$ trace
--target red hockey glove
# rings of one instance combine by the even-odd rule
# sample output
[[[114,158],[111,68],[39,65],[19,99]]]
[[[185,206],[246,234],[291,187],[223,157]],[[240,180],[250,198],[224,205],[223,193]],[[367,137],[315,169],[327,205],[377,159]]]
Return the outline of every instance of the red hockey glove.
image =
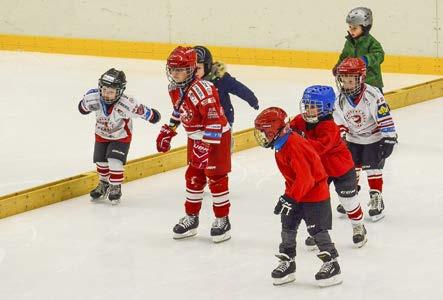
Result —
[[[191,161],[190,164],[194,167],[200,169],[204,169],[206,168],[208,164],[209,149],[210,145],[206,143],[199,140],[195,140],[194,142]]]
[[[171,146],[170,144],[172,139],[177,133],[173,130],[166,124],[164,124],[161,129],[156,141],[157,148],[158,152],[166,152],[170,150]]]

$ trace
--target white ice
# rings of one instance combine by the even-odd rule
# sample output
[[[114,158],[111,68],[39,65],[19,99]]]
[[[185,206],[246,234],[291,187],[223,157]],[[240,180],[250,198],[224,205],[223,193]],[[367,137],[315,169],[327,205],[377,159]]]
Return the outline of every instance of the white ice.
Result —
[[[376,223],[366,222],[369,241],[362,249],[353,249],[351,224],[334,213],[332,236],[338,248],[344,281],[342,285],[328,288],[317,288],[314,277],[322,262],[313,253],[306,251],[303,245],[306,234],[305,225],[299,229],[296,282],[280,287],[272,286],[270,273],[277,263],[273,254],[277,252],[280,238],[280,219],[272,213],[275,202],[283,190],[283,181],[275,165],[272,151],[258,148],[233,154],[233,170],[230,175],[232,239],[222,244],[213,244],[208,235],[213,218],[209,193],[205,197],[198,237],[177,241],[172,239],[171,228],[183,214],[184,186],[184,168],[122,185],[124,196],[121,206],[115,207],[104,201],[94,204],[85,196],[0,220],[0,299],[236,299],[440,299],[443,293],[442,280],[443,231],[441,178],[443,143],[442,98],[393,111],[399,134],[399,143],[384,169],[386,218]],[[148,65],[162,68],[162,63],[141,61],[4,52],[0,56],[2,65],[9,65],[10,77],[3,68],[0,76],[4,85],[1,104],[6,103],[1,120],[2,140],[2,183],[23,180],[47,181],[93,168],[89,161],[92,149],[92,120],[76,114],[76,106],[82,92],[95,84],[97,75],[109,66],[127,66],[129,81],[128,89],[151,105],[160,107],[165,116],[168,101],[162,70],[149,70]],[[329,83],[325,71],[229,66],[233,74],[256,90],[263,107],[274,104],[283,105],[291,113],[296,113],[301,90],[306,84]],[[135,124],[136,135],[132,150],[140,155],[153,152],[152,140],[159,126],[148,127],[140,119]],[[237,129],[249,127],[255,112],[237,100]],[[404,84],[389,83],[389,78],[402,79],[402,75],[386,75],[387,90],[431,79],[427,77],[404,76]],[[366,179],[363,175],[360,197],[363,207],[368,200]],[[334,194],[333,207],[338,203]]]

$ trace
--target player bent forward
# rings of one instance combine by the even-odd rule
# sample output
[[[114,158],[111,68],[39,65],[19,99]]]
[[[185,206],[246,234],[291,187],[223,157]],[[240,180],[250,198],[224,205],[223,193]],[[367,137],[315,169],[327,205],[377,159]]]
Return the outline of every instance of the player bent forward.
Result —
[[[100,77],[98,87],[88,91],[78,105],[79,112],[85,115],[95,111],[96,122],[95,129],[95,143],[93,159],[96,165],[100,180],[98,186],[90,192],[91,200],[97,200],[103,198],[108,198],[113,205],[119,204],[122,195],[121,190],[121,184],[124,178],[124,170],[123,166],[126,162],[127,157],[132,137],[132,118],[136,117],[141,118],[152,123],[157,123],[160,119],[160,113],[156,110],[139,103],[133,98],[124,94],[127,83],[125,73],[113,68],[107,71]]]
[[[275,148],[275,157],[277,165],[285,180],[285,193],[280,197],[274,210],[274,214],[280,214],[282,226],[281,235],[282,241],[279,247],[279,265],[272,272],[272,277],[275,285],[281,285],[295,280],[295,273],[296,265],[294,259],[296,255],[296,236],[301,220],[305,221],[310,234],[315,240],[320,252],[317,256],[324,262],[315,277],[320,287],[328,286],[342,283],[340,267],[337,260],[338,253],[327,231],[332,228],[332,219],[330,197],[326,173],[319,157],[314,148],[303,138],[298,134],[291,131],[285,120],[287,116],[286,112],[277,107],[270,107],[261,112],[255,120],[255,137],[260,146],[267,148]]]

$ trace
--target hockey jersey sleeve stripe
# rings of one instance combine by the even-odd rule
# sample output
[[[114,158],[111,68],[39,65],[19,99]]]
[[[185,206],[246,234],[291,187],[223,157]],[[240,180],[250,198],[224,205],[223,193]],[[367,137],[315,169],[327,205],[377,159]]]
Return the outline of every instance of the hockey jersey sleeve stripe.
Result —
[[[205,131],[203,135],[203,141],[209,143],[214,143],[219,144],[220,142],[221,136],[222,138],[222,133],[220,132]]]

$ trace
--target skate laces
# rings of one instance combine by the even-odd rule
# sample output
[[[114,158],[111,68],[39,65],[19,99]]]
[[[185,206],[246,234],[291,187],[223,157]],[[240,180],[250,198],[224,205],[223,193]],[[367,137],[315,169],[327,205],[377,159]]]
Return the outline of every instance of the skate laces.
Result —
[[[331,260],[332,261],[325,262],[320,269],[319,273],[328,273],[332,270],[333,266],[333,261]]]
[[[279,264],[275,270],[279,271],[284,272],[289,268],[290,264],[290,262],[285,260],[280,260]]]
[[[353,228],[353,235],[363,235],[365,234],[365,230],[363,225],[358,225],[354,227]]]
[[[109,186],[109,183],[103,181],[99,181],[99,183],[95,189],[93,191],[98,193],[105,194],[105,193],[107,190]]]
[[[376,193],[371,194],[371,197],[369,202],[368,205],[371,209],[375,209],[380,210],[382,209],[382,199],[381,194],[376,192]]]
[[[186,229],[186,228],[190,227],[194,224],[195,218],[195,217],[187,215],[186,216],[180,219],[179,224]]]
[[[120,193],[121,189],[120,185],[110,185],[109,190],[109,194],[114,195],[118,194]]]
[[[227,218],[225,217],[221,218],[216,218],[212,225],[213,228],[222,228],[226,225],[227,221]]]

